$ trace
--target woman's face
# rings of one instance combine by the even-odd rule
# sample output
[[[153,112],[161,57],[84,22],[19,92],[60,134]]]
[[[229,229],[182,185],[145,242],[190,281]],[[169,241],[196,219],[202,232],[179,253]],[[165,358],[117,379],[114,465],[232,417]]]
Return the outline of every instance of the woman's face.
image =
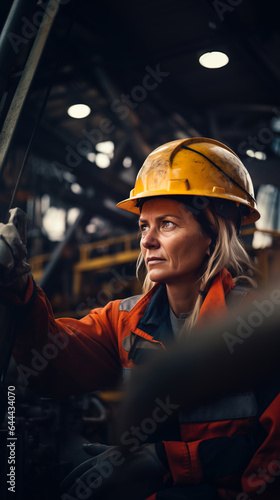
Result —
[[[155,198],[144,203],[139,220],[139,224],[141,233],[141,250],[143,254],[150,280],[157,282],[163,282],[167,284],[176,284],[187,279],[197,280],[200,275],[200,271],[206,254],[209,254],[209,246],[212,240],[206,235],[202,234],[200,226],[191,212],[186,209],[183,204],[171,199]]]

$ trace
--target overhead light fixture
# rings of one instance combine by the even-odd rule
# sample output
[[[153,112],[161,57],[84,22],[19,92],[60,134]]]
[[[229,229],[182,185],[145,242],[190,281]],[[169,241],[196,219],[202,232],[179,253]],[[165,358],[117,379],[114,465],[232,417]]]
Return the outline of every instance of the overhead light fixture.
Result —
[[[88,160],[89,161],[93,163],[95,159],[95,153],[91,152],[88,152],[86,156]]]
[[[95,148],[98,152],[106,154],[109,156],[114,153],[114,143],[111,141],[103,141],[105,142],[100,142],[95,145]]]
[[[90,113],[91,112],[91,108],[88,106],[84,104],[77,104],[70,106],[67,111],[68,115],[73,118],[79,119],[87,117]]]
[[[253,151],[252,149],[248,149],[246,152],[246,154],[252,158],[255,158],[259,160],[266,160],[267,156],[263,151]]]
[[[87,225],[85,229],[87,231],[85,232],[89,234],[93,234],[95,233],[97,228],[96,225],[97,224],[91,223]]]
[[[248,149],[247,151],[246,149],[246,154],[251,157],[254,158],[255,156],[255,154],[253,150],[252,149]]]
[[[123,160],[123,166],[126,168],[130,168],[132,165],[132,159],[129,157],[125,157]]]
[[[79,215],[80,215],[81,211],[80,209],[76,207],[73,207],[69,209],[67,213],[67,222],[69,225],[73,225]]]
[[[108,168],[110,164],[110,160],[109,156],[103,153],[97,153],[95,157],[95,163],[98,167],[103,169]]]
[[[229,58],[225,53],[217,51],[212,51],[214,52],[209,52],[205,53],[199,57],[199,63],[204,67],[212,69],[217,69],[222,67],[228,64],[229,60]]]
[[[81,194],[83,190],[81,186],[77,183],[73,183],[71,186],[71,191],[76,194]]]
[[[263,151],[256,151],[255,154],[255,158],[259,160],[266,160],[267,156],[266,155]]]
[[[43,215],[46,211],[47,211],[50,206],[50,196],[47,194],[43,194],[41,198],[41,209]]]
[[[54,206],[50,206],[47,210],[42,219],[42,224],[43,228],[46,233],[48,238],[52,241],[62,241],[65,236],[65,232],[66,228],[65,219],[66,212],[63,208],[59,208]]]

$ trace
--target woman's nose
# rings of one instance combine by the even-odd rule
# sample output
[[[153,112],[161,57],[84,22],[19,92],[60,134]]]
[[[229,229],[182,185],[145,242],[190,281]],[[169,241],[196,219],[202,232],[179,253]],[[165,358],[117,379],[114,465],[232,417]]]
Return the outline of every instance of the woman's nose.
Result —
[[[147,249],[150,248],[158,248],[159,246],[159,242],[156,235],[154,231],[150,229],[150,230],[143,234],[142,235],[141,243],[143,247]]]

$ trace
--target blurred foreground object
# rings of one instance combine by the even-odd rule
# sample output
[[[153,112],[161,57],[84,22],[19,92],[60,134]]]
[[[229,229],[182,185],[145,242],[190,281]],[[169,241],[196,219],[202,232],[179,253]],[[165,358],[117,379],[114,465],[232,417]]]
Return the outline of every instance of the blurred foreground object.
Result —
[[[182,405],[186,409],[206,403],[210,400],[238,391],[243,392],[270,377],[280,374],[279,356],[280,352],[280,289],[273,289],[263,297],[231,314],[230,319],[211,325],[207,328],[196,329],[192,331],[187,339],[180,340],[173,349],[144,369],[136,370],[130,381],[118,421],[118,433],[120,446],[124,447],[125,441],[124,437],[132,426],[140,425],[146,418],[153,418],[153,414],[160,403],[166,409],[166,419],[180,410]]]

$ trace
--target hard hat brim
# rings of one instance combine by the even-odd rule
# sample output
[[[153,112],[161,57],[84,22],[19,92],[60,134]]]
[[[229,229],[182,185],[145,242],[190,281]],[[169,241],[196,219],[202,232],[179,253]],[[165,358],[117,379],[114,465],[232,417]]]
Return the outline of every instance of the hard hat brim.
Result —
[[[174,196],[174,193],[164,193],[157,191],[149,192],[149,193],[137,196],[123,200],[116,205],[117,207],[135,214],[140,215],[140,210],[138,205],[136,204],[141,200],[152,197],[170,197]],[[222,195],[209,193],[206,197],[212,198],[227,199],[231,201],[236,201],[237,206],[241,204],[247,206],[250,211],[250,216],[243,216],[241,221],[241,225],[247,225],[255,222],[260,219],[260,214],[256,208],[253,209],[249,201],[248,204],[244,203],[244,199],[239,198],[238,196],[234,197],[233,195],[228,196],[224,194]],[[188,194],[184,193],[175,193],[181,196],[196,196],[196,193],[189,192]]]

